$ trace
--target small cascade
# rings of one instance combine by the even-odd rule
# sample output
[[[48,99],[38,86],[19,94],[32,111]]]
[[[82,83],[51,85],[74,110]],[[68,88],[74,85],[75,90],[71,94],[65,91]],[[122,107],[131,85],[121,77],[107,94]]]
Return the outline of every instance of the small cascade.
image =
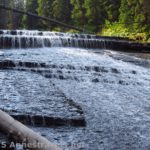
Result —
[[[65,33],[57,32],[39,31],[19,30],[0,30],[0,49],[7,49],[14,48],[12,49],[21,48],[32,48],[51,47],[75,47],[93,49],[106,49],[122,51],[131,51],[146,52],[150,52],[150,46],[132,41],[129,41],[128,39],[117,37],[104,37],[92,35],[84,34],[77,34]]]
[[[73,34],[69,34],[54,32],[47,32],[35,31],[17,30],[13,31],[9,30],[3,30],[5,31],[0,31],[0,48],[4,49],[11,48],[28,48],[47,47],[79,47],[90,48],[94,48],[94,44],[97,48],[99,47],[104,48],[104,45],[103,47],[105,41],[102,39],[97,40],[97,39],[95,36],[91,35],[85,35]]]
[[[86,122],[84,118],[71,118],[73,119],[67,118],[68,119],[64,118],[52,117],[45,116],[33,115],[35,116],[25,115],[10,115],[14,118],[22,123],[26,125],[34,126],[35,127],[39,126],[40,127],[56,127],[65,126],[80,127],[84,127],[86,126]]]
[[[0,108],[17,120],[33,129],[49,139],[53,136],[58,143],[64,141],[68,145],[73,142],[78,143],[82,142],[88,146],[83,149],[88,149],[93,146],[95,150],[99,148],[95,146],[100,141],[102,148],[109,143],[111,148],[113,142],[115,147],[118,140],[118,135],[121,135],[121,145],[127,144],[127,148],[133,143],[140,147],[139,141],[145,143],[145,139],[141,137],[147,137],[148,134],[142,131],[149,129],[149,94],[150,77],[149,69],[150,64],[149,60],[133,57],[135,54],[128,54],[104,50],[99,49],[130,50],[148,51],[148,46],[124,39],[118,38],[101,37],[92,35],[75,34],[51,32],[31,31],[6,31],[0,31],[0,45],[1,49],[0,54],[0,82],[1,86],[0,90],[1,102]],[[73,47],[98,48],[90,50],[74,48],[70,48]],[[36,48],[37,47],[54,47],[52,48]],[[143,122],[147,123],[143,130]],[[141,136],[137,138],[141,130]],[[24,47],[30,49],[19,49]],[[128,139],[132,139],[130,144]],[[145,56],[146,54],[139,54]]]

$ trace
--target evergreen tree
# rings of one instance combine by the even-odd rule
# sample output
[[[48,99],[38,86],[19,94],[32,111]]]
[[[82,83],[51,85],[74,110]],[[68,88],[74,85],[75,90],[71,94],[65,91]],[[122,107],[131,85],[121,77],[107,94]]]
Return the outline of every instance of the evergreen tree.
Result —
[[[52,9],[53,0],[38,0],[38,10],[37,8],[38,12],[38,15],[50,18],[53,18],[53,12],[52,14],[53,8]],[[47,29],[51,29],[53,25],[46,21],[41,21],[40,23],[42,27],[42,28]]]
[[[121,24],[122,22],[125,26],[126,27],[132,31],[135,30],[133,31],[138,31],[138,29],[141,30],[141,28],[144,29],[143,25],[144,25],[145,20],[145,16],[142,10],[143,8],[143,1],[139,0],[121,0],[120,15],[120,19],[119,17]]]
[[[8,16],[9,20],[8,25],[9,29],[17,29],[22,27],[22,21],[23,15],[21,14],[10,11],[9,12],[9,16],[8,14],[9,18]],[[11,2],[9,4],[10,7],[15,8],[20,10],[24,9],[24,0],[11,0]]]
[[[119,20],[121,24],[122,23],[125,24],[130,22],[133,21],[134,18],[133,17],[132,11],[130,6],[129,8],[128,1],[129,0],[121,0],[121,5],[119,10],[120,12]]]
[[[25,15],[24,17],[23,15],[23,21],[22,19],[23,25],[24,27],[28,29],[38,29],[39,27],[39,20],[31,16],[29,16]],[[31,12],[35,14],[39,14],[37,12],[38,5],[37,0],[27,0],[25,4],[25,9],[27,12]]]
[[[83,27],[86,23],[86,10],[84,6],[84,2],[86,1],[83,0],[71,0],[71,3],[73,7],[72,13],[72,17],[73,21],[76,25],[81,26]]]
[[[1,9],[0,10],[0,28],[3,29],[7,29],[8,27],[9,17],[8,19],[9,12],[5,11],[7,10]],[[9,6],[10,0],[0,0],[0,4],[7,6]]]
[[[54,0],[52,7],[53,7],[53,17],[58,20],[63,22],[68,23],[71,21],[71,7],[70,0]]]
[[[118,21],[119,17],[119,10],[121,1],[119,0],[113,0],[115,1],[109,0],[105,0],[104,2],[104,6],[102,7],[104,7],[107,14],[107,20],[112,23],[113,22]]]
[[[105,0],[100,0],[102,1],[96,0],[85,0],[86,16],[88,20],[88,24],[93,26],[94,31],[97,31],[101,29],[105,22],[106,17],[107,15],[105,10],[104,5]]]
[[[146,20],[145,18],[145,20],[147,24],[150,24],[150,7],[149,9],[150,5],[150,0],[144,0],[143,5],[143,11],[145,15]]]

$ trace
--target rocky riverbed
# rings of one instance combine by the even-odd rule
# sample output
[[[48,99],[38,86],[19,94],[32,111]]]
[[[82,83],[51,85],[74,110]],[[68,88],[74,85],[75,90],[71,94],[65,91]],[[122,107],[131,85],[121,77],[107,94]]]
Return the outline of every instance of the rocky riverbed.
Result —
[[[149,150],[150,144],[150,60],[133,55],[125,53],[114,52],[107,50],[89,50],[77,48],[66,48],[55,47],[51,48],[23,49],[0,50],[0,108],[4,110],[20,121],[24,123],[37,132],[39,132],[53,142],[56,143],[66,150],[74,149],[81,150]],[[2,135],[3,140],[5,139]]]

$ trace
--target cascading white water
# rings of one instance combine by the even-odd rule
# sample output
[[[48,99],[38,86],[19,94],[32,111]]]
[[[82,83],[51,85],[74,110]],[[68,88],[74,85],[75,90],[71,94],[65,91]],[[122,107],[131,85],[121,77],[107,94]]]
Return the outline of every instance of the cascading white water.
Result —
[[[40,31],[34,30],[36,31],[26,30],[0,30],[0,49],[20,48],[32,48],[51,47],[77,47],[82,48],[101,49],[107,49],[120,51],[137,52],[150,52],[150,46],[145,44],[139,43],[133,41],[129,41],[128,39],[117,37],[104,37],[92,35],[84,34],[78,34],[64,33],[58,32]]]
[[[86,48],[93,47],[92,45],[98,46],[99,41],[100,42],[99,46],[100,48],[100,45],[105,45],[105,40],[103,39],[97,39],[96,36],[92,35],[84,35],[72,34],[66,33],[68,34],[56,32],[45,32],[37,31],[19,30],[12,31],[10,30],[4,30],[0,32],[0,38],[1,48],[28,48],[33,47],[31,48],[38,47],[79,47],[84,47]]]
[[[105,47],[108,48],[114,47],[120,49],[125,45],[119,41],[118,43],[116,38],[114,40],[88,35],[68,34],[53,32],[27,31],[9,31],[0,31],[0,36],[1,48],[16,48],[11,50],[0,51],[0,98],[0,107],[9,113],[17,119],[33,127],[35,131],[40,132],[48,138],[55,137],[58,144],[63,143],[70,144],[72,141],[78,143],[83,142],[83,149],[97,149],[101,146],[103,150],[111,147],[116,148],[116,143],[119,141],[118,145],[125,149],[129,149],[128,145],[135,148],[144,147],[149,144],[148,140],[149,136],[146,131],[150,131],[149,122],[149,107],[150,103],[149,98],[150,73],[148,68],[144,68],[147,61],[128,56],[115,52],[102,50],[97,53],[78,48],[69,48],[72,46],[76,47],[95,48]],[[71,46],[68,48],[53,48],[56,46]],[[42,48],[32,49],[32,47],[45,47],[54,46],[51,48]],[[31,49],[20,49],[18,48],[31,47]],[[142,67],[137,65],[142,62]],[[143,142],[143,147],[138,141]]]

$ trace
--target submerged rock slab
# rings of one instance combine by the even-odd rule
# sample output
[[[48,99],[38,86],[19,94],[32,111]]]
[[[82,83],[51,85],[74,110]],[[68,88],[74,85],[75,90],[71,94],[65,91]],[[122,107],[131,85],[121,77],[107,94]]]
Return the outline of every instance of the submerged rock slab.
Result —
[[[1,78],[0,79],[0,84],[4,86],[0,86],[0,108],[6,111],[16,119],[26,124],[32,125],[51,126],[66,126],[64,125],[73,126],[84,126],[86,125],[83,112],[81,107],[78,107],[78,105],[74,103],[69,99],[58,89],[47,79],[43,77],[33,73],[23,72],[12,71],[8,70],[10,71],[1,71],[0,74]]]

